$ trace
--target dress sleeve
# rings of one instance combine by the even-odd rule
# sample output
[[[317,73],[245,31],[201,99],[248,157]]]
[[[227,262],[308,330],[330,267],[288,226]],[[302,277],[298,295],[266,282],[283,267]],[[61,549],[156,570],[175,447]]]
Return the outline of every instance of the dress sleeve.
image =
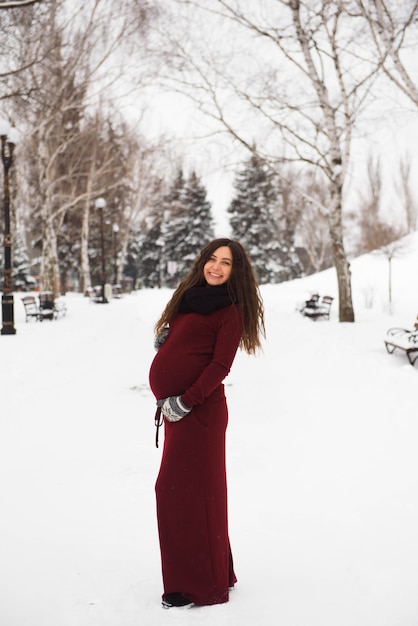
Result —
[[[202,404],[205,400],[227,376],[230,370],[236,354],[242,336],[243,326],[241,315],[237,306],[231,306],[228,310],[226,315],[220,323],[218,329],[212,358],[210,362],[203,371],[198,378],[181,397],[184,404],[191,408],[196,405]]]

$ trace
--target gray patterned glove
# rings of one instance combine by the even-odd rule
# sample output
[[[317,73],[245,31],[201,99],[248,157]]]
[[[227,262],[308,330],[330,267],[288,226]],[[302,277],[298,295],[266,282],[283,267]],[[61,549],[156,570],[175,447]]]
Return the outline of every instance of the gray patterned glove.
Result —
[[[154,348],[157,352],[158,351],[164,343],[168,335],[170,329],[171,328],[167,327],[162,330],[160,334],[155,336],[154,341]]]
[[[180,420],[189,413],[191,409],[182,403],[181,396],[172,396],[162,400],[157,401],[157,405],[161,407],[161,411],[168,421],[172,422],[176,422]]]

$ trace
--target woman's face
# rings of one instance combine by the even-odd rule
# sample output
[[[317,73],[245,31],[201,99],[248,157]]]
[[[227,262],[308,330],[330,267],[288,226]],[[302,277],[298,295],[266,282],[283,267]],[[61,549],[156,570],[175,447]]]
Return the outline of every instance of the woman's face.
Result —
[[[212,286],[221,285],[227,282],[231,274],[233,260],[231,251],[228,246],[221,246],[214,251],[210,259],[205,264],[203,269],[204,277],[208,285]]]

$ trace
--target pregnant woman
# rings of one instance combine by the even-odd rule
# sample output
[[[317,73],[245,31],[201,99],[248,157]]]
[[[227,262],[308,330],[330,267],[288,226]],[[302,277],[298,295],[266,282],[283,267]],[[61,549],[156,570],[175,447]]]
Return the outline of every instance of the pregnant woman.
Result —
[[[164,591],[161,605],[165,608],[227,603],[230,589],[236,582],[228,533],[226,467],[225,460],[225,437],[228,418],[228,411],[222,382],[229,372],[239,346],[252,355],[261,346],[260,335],[264,334],[264,311],[256,280],[248,256],[240,243],[226,238],[213,240],[202,249],[190,272],[177,288],[156,325],[156,355],[150,368],[150,384],[164,419],[164,443],[161,465],[156,484],[157,513]]]

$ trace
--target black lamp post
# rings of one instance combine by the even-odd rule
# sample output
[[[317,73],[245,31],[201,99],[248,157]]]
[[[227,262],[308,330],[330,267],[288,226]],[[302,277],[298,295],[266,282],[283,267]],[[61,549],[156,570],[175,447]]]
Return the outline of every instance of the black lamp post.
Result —
[[[17,137],[17,133],[16,129],[10,127],[7,122],[0,120],[1,155],[4,169],[4,271],[2,301],[2,322],[1,335],[12,335],[16,334],[16,330],[14,326],[14,305],[13,292],[12,269],[12,239],[10,229],[10,203],[9,180],[9,171],[13,162],[13,152]]]
[[[105,295],[106,275],[105,256],[104,233],[104,229],[103,210],[106,206],[106,202],[104,198],[98,198],[95,203],[96,208],[99,212],[100,216],[101,245],[101,259],[102,269],[101,273],[102,291],[102,303],[109,303]]]
[[[117,223],[113,223],[113,234],[114,254],[114,283],[116,286],[117,282],[117,235],[119,231],[119,226]]]

